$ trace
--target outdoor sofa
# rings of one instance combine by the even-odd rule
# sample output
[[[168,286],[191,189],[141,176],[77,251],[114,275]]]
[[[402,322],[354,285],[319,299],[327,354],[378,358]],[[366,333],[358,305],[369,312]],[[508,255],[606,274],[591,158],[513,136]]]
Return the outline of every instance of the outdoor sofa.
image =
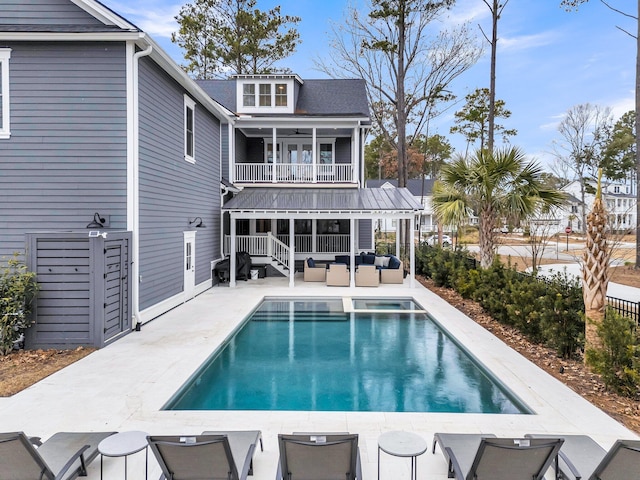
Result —
[[[370,252],[362,252],[354,258],[356,268],[361,265],[374,265],[380,273],[380,283],[387,284],[403,284],[404,272],[403,263],[399,258],[394,255],[389,254],[385,255],[380,255]],[[350,264],[350,256],[346,255],[338,255],[334,258],[336,263]]]

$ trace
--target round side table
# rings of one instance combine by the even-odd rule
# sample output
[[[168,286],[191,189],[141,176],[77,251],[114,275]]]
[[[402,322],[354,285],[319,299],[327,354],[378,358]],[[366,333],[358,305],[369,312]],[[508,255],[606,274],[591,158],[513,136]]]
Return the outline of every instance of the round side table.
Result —
[[[101,455],[101,462],[100,467],[102,480],[103,476],[103,457],[124,457],[125,461],[125,480],[127,477],[127,457],[132,454],[145,450],[145,480],[148,478],[148,443],[147,439],[148,433],[140,431],[128,431],[115,434],[108,437],[101,441],[98,446],[98,450]]]
[[[411,480],[417,480],[417,457],[425,452],[428,447],[427,443],[423,438],[416,434],[410,432],[400,431],[391,431],[381,434],[378,440],[378,480],[380,480],[380,450],[390,455],[398,457],[411,457]]]

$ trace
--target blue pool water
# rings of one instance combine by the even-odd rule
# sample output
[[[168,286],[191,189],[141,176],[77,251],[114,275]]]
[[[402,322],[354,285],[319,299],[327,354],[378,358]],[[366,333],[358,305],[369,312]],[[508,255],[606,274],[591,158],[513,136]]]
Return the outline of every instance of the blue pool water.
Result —
[[[411,299],[344,299],[339,298],[289,299],[272,299],[264,300],[238,332],[209,359],[173,397],[164,408],[171,410],[275,410],[320,411],[423,412],[530,413],[529,409],[477,363]]]

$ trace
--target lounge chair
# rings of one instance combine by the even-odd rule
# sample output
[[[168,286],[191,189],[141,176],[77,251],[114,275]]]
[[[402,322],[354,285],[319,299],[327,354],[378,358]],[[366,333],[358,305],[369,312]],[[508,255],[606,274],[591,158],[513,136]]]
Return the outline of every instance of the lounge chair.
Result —
[[[245,480],[251,471],[253,454],[259,434],[251,436],[244,432],[226,432],[222,434],[213,434],[174,436],[151,436],[147,437],[152,451],[158,462],[163,473],[163,478],[170,480],[175,478],[212,479],[224,478],[231,480]]]
[[[257,444],[259,442],[261,451],[263,451],[263,444],[261,430],[253,430],[251,431],[204,431],[201,435],[226,435],[228,439],[234,461],[239,472],[244,472],[247,462],[249,463],[248,468],[248,475],[253,475],[253,457],[255,453]]]
[[[493,435],[435,433],[433,444],[433,454],[438,443],[448,463],[448,477],[460,480],[481,479],[501,480],[524,479],[541,480],[546,472],[557,457],[563,441],[558,438],[535,439],[529,438],[497,438]]]
[[[350,286],[350,274],[346,264],[331,263],[326,274],[326,286]]]
[[[617,440],[608,452],[590,437],[585,435],[559,435],[564,441],[560,451],[557,467],[561,476],[556,475],[556,478],[562,478],[572,480],[627,480],[632,478],[640,472],[640,440]],[[528,438],[549,438],[549,435],[527,434]]]
[[[357,434],[335,433],[306,433],[302,434],[278,435],[278,439],[280,456],[276,480],[306,480],[325,479],[362,480]]]
[[[98,455],[98,445],[100,441],[117,432],[60,432],[55,434],[43,443],[36,437],[29,438],[22,432],[0,433],[0,478],[4,480],[32,479],[69,480],[81,476],[86,476],[86,467]]]

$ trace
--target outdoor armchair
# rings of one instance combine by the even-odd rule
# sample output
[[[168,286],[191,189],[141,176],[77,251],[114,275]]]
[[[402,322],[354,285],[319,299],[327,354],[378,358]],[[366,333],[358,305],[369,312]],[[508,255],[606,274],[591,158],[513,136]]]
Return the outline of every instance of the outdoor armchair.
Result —
[[[375,265],[359,265],[355,273],[355,286],[371,286],[375,287],[379,286],[380,280],[380,274],[378,270]]]
[[[326,282],[327,286],[349,286],[350,282],[350,275],[346,264],[341,264],[333,263],[329,265],[329,268],[326,274]]]
[[[304,262],[303,274],[305,282],[324,282],[326,279],[326,268],[324,264],[317,266],[312,258],[307,258]]]

